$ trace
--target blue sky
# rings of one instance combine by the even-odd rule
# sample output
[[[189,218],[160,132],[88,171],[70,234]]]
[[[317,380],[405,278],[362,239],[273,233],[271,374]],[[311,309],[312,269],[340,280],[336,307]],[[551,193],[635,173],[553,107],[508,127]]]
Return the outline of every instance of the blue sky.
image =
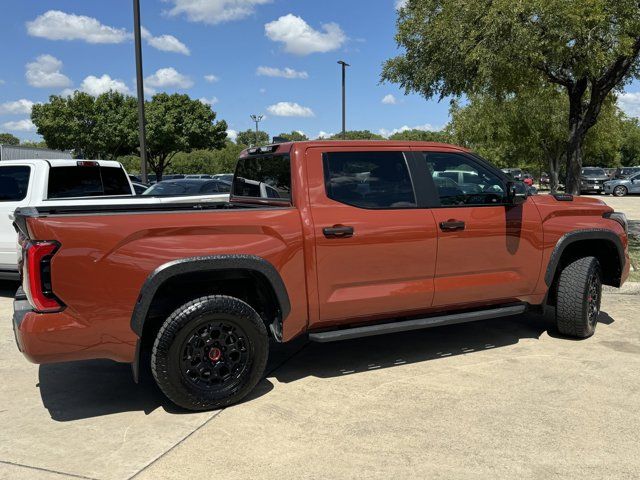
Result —
[[[272,135],[299,129],[314,139],[322,132],[330,134],[340,131],[340,70],[336,60],[343,59],[352,65],[348,71],[348,105],[347,128],[368,129],[385,135],[402,128],[438,129],[448,121],[448,102],[426,101],[417,95],[406,96],[394,85],[378,84],[382,62],[398,53],[394,39],[397,0],[142,0],[142,24],[147,30],[143,47],[144,69],[148,91],[182,92],[211,103],[219,118],[227,121],[230,130],[241,131],[253,126],[249,114],[256,113],[267,116],[260,126]],[[135,92],[135,71],[132,32],[132,0],[89,1],[69,0],[28,2],[16,0],[4,0],[0,25],[3,65],[0,75],[0,131],[8,131],[24,139],[38,138],[27,113],[32,102],[43,102],[51,95],[78,89],[96,93],[112,88],[129,93]],[[621,105],[629,114],[640,115],[640,88],[635,83],[622,98]]]

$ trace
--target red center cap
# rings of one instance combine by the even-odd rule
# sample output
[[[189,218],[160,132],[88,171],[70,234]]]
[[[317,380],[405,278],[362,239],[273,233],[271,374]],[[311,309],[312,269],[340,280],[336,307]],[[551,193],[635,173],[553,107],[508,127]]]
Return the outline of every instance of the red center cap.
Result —
[[[216,347],[215,347],[210,350],[208,355],[210,360],[213,362],[217,362],[221,357],[222,353],[220,349]]]

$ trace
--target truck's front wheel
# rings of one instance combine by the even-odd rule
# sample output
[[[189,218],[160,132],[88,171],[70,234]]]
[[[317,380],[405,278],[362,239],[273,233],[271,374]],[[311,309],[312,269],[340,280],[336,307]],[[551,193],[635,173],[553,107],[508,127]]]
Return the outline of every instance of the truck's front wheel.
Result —
[[[246,303],[236,298],[225,296],[209,296],[197,299],[183,305],[170,315],[159,330],[153,346],[151,364],[153,375],[160,388],[168,398],[181,407],[192,410],[206,410],[224,407],[239,401],[249,393],[262,378],[268,355],[268,335],[264,324],[257,312]]]
[[[556,313],[557,326],[560,333],[570,336],[581,338],[590,337],[595,331],[600,308],[602,288],[601,271],[598,259],[594,257],[584,257],[571,262],[563,268],[558,281]]]

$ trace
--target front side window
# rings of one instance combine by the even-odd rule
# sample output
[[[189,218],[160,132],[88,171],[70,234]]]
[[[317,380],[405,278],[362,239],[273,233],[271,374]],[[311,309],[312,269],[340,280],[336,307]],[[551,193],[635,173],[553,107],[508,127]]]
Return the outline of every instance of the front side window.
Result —
[[[244,157],[239,159],[236,169],[232,190],[232,195],[240,197],[247,197],[264,200],[275,199],[287,201],[291,201],[291,183],[290,160],[287,155],[274,155],[270,156]]]
[[[506,200],[506,193],[504,183],[497,175],[463,155],[451,153],[425,152],[423,155],[433,179],[442,206],[491,205],[503,204]]]
[[[0,202],[5,202],[20,201],[25,198],[27,194],[30,175],[30,167],[26,166],[4,166],[0,168]]]
[[[416,208],[416,202],[411,180],[406,161],[403,152],[330,152],[323,155],[326,192],[328,197],[338,202],[366,209],[385,209]]]

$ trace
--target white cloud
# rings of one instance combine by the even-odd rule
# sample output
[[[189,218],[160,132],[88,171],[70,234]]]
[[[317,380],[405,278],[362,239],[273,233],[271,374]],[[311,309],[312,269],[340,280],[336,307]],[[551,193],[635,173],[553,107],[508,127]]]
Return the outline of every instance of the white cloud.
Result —
[[[392,130],[382,129],[379,130],[380,135],[385,136],[383,137],[388,137],[396,133],[399,133],[411,130],[432,131],[439,130],[431,124],[427,123],[422,125],[412,126],[405,125],[401,127]]]
[[[392,94],[388,94],[384,96],[381,101],[383,104],[392,105],[393,105],[397,104],[397,100],[395,96]]]
[[[145,78],[145,85],[149,87],[148,92],[153,94],[157,88],[178,88],[187,89],[193,86],[193,82],[189,77],[182,74],[172,67],[162,68],[158,70],[153,74]]]
[[[30,119],[22,119],[24,120],[12,121],[6,122],[2,124],[2,127],[8,130],[13,131],[31,131],[36,129],[35,125],[34,125]]]
[[[253,14],[257,5],[268,4],[272,0],[166,0],[174,6],[166,13],[171,16],[175,16],[184,14],[189,21],[196,22],[200,22],[213,25],[225,22],[242,19]]]
[[[110,44],[121,43],[127,40],[130,36],[125,29],[116,28],[104,25],[96,19],[91,17],[71,14],[56,10],[50,10],[36,18],[35,20],[27,22],[27,30],[30,36],[45,38],[51,40],[81,40],[95,44]]]
[[[267,107],[267,111],[272,114],[276,116],[291,117],[313,117],[314,115],[313,111],[310,108],[302,106],[297,103],[293,102],[280,102],[278,103]]]
[[[334,23],[322,24],[322,31],[315,30],[304,20],[301,17],[290,14],[279,17],[280,18],[265,25],[265,32],[268,38],[273,41],[283,43],[286,52],[298,55],[307,55],[313,53],[319,52],[323,53],[339,49],[346,42],[347,37],[338,24]]]
[[[238,134],[237,130],[229,129],[226,132],[229,139],[234,142],[236,141]]]
[[[407,5],[408,1],[409,0],[395,0],[395,9],[398,10],[405,7]]]
[[[326,132],[324,131],[320,131],[318,134],[317,138],[320,139],[327,139],[333,136],[335,134],[333,133]]]
[[[0,114],[12,114],[10,115],[19,114],[30,114],[33,106],[35,102],[25,99],[20,99],[15,101],[7,102],[0,104]]]
[[[209,83],[214,83],[219,81],[219,77],[216,77],[218,76],[211,74],[209,74],[204,76],[205,81],[206,81]]]
[[[71,80],[65,75],[61,71],[63,65],[60,60],[49,54],[41,55],[33,62],[26,64],[26,79],[30,86],[41,88],[63,88],[71,85]]]
[[[310,77],[306,71],[297,71],[294,69],[287,67],[283,69],[278,68],[274,67],[263,66],[259,66],[256,71],[256,74],[259,76],[276,77],[290,79],[307,79]]]
[[[206,98],[204,97],[199,99],[199,101],[206,105],[212,106],[213,105],[219,102],[219,99],[216,97],[214,96],[210,98]]]
[[[153,36],[149,30],[143,27],[142,26],[141,33],[142,38],[145,39],[148,45],[158,50],[168,52],[177,53],[185,55],[190,55],[190,51],[188,47],[173,35],[169,35]]]
[[[619,106],[628,116],[635,117],[640,117],[640,92],[625,92],[618,95],[617,101]]]
[[[109,91],[113,91],[125,94],[129,94],[132,92],[127,85],[121,80],[113,79],[108,74],[103,74],[100,78],[92,75],[86,77],[83,81],[79,89],[91,95],[96,96]]]

